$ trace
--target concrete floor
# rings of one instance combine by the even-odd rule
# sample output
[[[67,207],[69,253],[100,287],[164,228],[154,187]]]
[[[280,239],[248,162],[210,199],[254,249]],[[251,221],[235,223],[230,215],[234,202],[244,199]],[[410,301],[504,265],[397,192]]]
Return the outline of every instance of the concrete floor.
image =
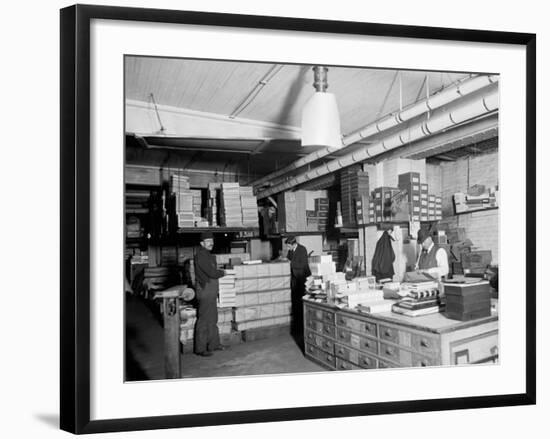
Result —
[[[272,338],[237,344],[224,351],[216,351],[212,357],[202,357],[189,353],[182,354],[183,368],[183,377],[203,377],[232,376],[325,371],[322,367],[306,359],[291,335],[285,334]],[[160,316],[156,308],[139,297],[128,295],[126,302],[126,377],[127,381],[165,379],[164,372],[163,332]]]

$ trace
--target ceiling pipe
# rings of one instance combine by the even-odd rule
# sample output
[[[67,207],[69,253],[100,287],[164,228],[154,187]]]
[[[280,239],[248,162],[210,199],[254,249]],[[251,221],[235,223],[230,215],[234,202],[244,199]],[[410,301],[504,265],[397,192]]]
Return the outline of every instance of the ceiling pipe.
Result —
[[[343,142],[343,148],[326,147],[309,154],[286,166],[259,179],[255,180],[252,184],[256,191],[265,183],[269,180],[276,179],[288,173],[337,151],[341,151],[346,147],[356,143],[361,140],[389,129],[429,111],[432,111],[480,89],[490,84],[496,83],[499,79],[498,75],[484,75],[467,79],[457,84],[451,85],[431,96],[416,103],[412,104],[401,111],[393,114],[389,114],[382,118],[344,137]]]
[[[453,127],[471,119],[486,115],[498,109],[499,100],[497,87],[493,86],[480,96],[468,99],[452,109],[433,113],[430,118],[412,125],[373,144],[328,162],[311,170],[295,176],[284,182],[271,187],[257,193],[257,198],[261,199],[292,188],[313,179],[329,174],[356,163],[360,163],[393,149]]]

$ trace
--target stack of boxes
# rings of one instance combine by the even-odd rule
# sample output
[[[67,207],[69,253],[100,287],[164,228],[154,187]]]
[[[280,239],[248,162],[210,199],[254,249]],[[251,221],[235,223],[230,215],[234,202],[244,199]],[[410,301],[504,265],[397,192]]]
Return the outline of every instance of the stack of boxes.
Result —
[[[285,232],[289,233],[307,230],[306,211],[306,191],[300,191],[288,192],[284,192],[280,194],[277,201],[278,207],[278,220],[280,232],[285,233]]]
[[[491,314],[491,299],[490,286],[488,281],[481,281],[473,284],[455,284],[445,283],[444,286],[446,306],[445,313],[448,318],[464,321],[490,316]]]
[[[242,222],[241,201],[239,183],[221,183],[221,213],[220,217],[222,226],[227,227],[242,227]]]
[[[428,184],[422,183],[420,185],[420,202],[421,200],[420,209],[420,221],[428,221],[429,194],[428,189]]]
[[[308,210],[306,211],[307,231],[325,231],[328,225],[329,207],[329,198],[316,198],[314,201],[314,211]]]
[[[367,172],[362,171],[360,167],[356,166],[351,166],[342,170],[340,175],[341,195],[341,205],[343,222],[345,226],[356,224],[356,202],[361,200],[361,206],[365,206],[368,205],[369,193],[369,177]]]
[[[291,306],[290,277],[290,266],[288,262],[271,263],[235,266],[236,305],[233,309],[233,329],[239,331],[255,328],[286,324],[290,324]]]
[[[388,187],[379,187],[374,190],[372,194],[373,201],[374,215],[374,222],[391,221],[392,219],[392,198],[401,192],[400,188]],[[369,212],[369,217],[373,217],[372,216]]]
[[[258,209],[256,196],[253,193],[253,189],[254,188],[250,187],[243,186],[239,188],[240,194],[240,199],[242,215],[242,225],[245,227],[259,228],[258,217]]]
[[[196,309],[188,305],[180,309],[180,341],[184,346],[184,351],[191,351],[193,347],[194,329],[196,321]],[[228,338],[232,330],[232,325],[231,321],[232,317],[232,308],[218,308],[218,321],[217,325],[223,343]]]
[[[218,224],[217,194],[220,187],[220,183],[209,183],[207,193],[208,197],[207,200],[206,215],[209,225],[216,227]]]
[[[407,172],[398,176],[398,188],[407,192],[407,200],[409,204],[409,213],[412,221],[421,221],[422,209],[422,195],[424,189],[425,198],[427,195],[427,186],[425,183],[423,188],[420,182],[420,172]]]
[[[219,279],[219,285],[218,306],[223,308],[228,307],[234,307],[236,304],[236,276],[234,270],[225,269],[225,275]]]

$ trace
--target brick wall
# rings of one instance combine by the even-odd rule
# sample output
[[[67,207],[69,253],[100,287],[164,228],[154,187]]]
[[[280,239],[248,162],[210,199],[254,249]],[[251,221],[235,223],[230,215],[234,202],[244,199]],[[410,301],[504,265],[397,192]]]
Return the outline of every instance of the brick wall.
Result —
[[[453,222],[460,227],[465,227],[467,235],[477,249],[492,250],[493,263],[498,263],[499,259],[499,209],[459,215],[454,215],[452,195],[457,192],[466,192],[468,187],[478,184],[482,184],[486,186],[493,186],[498,185],[498,152],[492,152],[481,155],[473,155],[451,162],[441,163],[441,184],[443,216],[446,222]]]

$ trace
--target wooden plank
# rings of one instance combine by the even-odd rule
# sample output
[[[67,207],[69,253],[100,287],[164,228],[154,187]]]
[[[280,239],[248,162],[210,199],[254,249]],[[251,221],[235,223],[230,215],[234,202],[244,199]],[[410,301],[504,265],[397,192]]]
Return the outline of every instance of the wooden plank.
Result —
[[[180,316],[177,298],[163,298],[163,305],[164,329],[164,345],[165,379],[180,378],[181,376],[180,345],[179,339],[180,331]]]

